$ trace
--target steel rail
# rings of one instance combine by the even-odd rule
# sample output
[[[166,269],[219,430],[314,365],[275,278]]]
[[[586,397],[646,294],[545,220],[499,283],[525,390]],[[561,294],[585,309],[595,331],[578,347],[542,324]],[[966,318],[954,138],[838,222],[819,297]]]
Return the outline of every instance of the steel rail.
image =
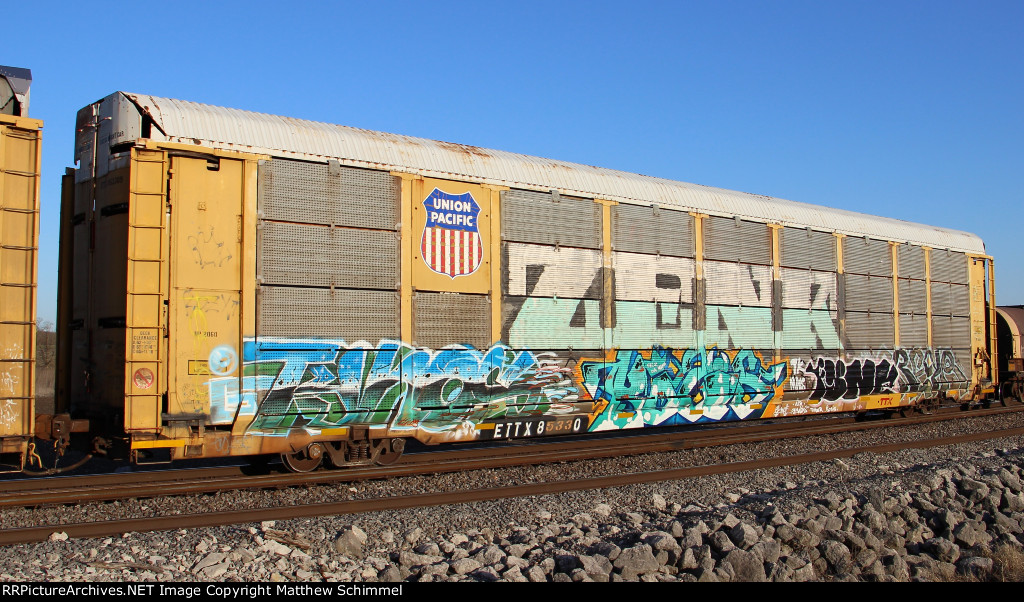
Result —
[[[914,441],[847,448],[781,457],[622,474],[507,486],[367,499],[253,509],[210,512],[199,514],[178,515],[8,529],[0,531],[0,545],[43,541],[56,531],[78,538],[103,537],[134,531],[156,531],[189,528],[203,528],[269,520],[286,520],[331,515],[354,514],[372,511],[394,510],[460,503],[468,503],[517,497],[552,494],[730,473],[844,458],[867,452],[885,453],[907,449],[924,448],[1024,435],[1024,427]]]
[[[420,453],[397,465],[385,467],[374,466],[308,473],[245,475],[240,467],[226,467],[105,475],[100,478],[68,477],[16,481],[20,487],[0,493],[0,507],[49,505],[201,493],[241,489],[270,488],[359,481],[445,473],[572,460],[581,460],[665,452],[866,430],[878,428],[895,428],[931,422],[1023,411],[1024,406],[980,411],[967,414],[953,412],[889,421],[863,422],[838,424],[834,422],[792,423],[783,427],[776,425],[757,425],[748,429],[662,433],[656,435],[563,441],[523,446],[496,457],[494,447],[465,450]]]

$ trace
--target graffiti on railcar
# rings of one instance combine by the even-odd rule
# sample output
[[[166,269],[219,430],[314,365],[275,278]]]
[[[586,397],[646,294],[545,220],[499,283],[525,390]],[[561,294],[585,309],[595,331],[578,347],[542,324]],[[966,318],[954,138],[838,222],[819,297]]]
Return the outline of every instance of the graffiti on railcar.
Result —
[[[457,345],[438,350],[416,348],[397,341],[383,341],[375,347],[365,343],[350,345],[342,341],[263,339],[245,342],[241,391],[236,378],[216,378],[209,380],[212,424],[231,424],[237,416],[253,416],[250,432],[266,434],[285,434],[292,429],[322,430],[353,423],[384,425],[393,422],[393,428],[440,433],[439,440],[475,437],[475,425],[490,419],[570,411],[577,397],[569,369],[559,364],[552,354],[516,351],[499,344],[485,351]]]
[[[208,267],[215,267],[219,268],[232,259],[231,253],[227,251],[223,239],[215,238],[214,228],[211,224],[207,232],[201,226],[196,233],[187,237],[187,244],[191,245],[191,252],[196,265],[201,269]],[[200,202],[200,209],[205,211],[205,202]]]
[[[915,349],[898,349],[893,352],[893,358],[903,380],[907,387],[927,393],[965,388],[970,378],[959,364],[953,351],[949,349]]]
[[[22,409],[17,400],[10,399],[6,400],[0,400],[0,426],[9,428],[15,425],[22,417]]]
[[[391,436],[410,436],[428,442],[549,434],[556,424],[550,417],[567,417],[571,432],[612,430],[857,410],[910,404],[917,396],[963,388],[968,378],[949,349],[899,349],[849,357],[820,356],[790,358],[773,363],[750,349],[726,350],[717,347],[676,349],[656,345],[646,350],[614,349],[601,358],[560,357],[557,353],[516,350],[499,343],[484,351],[456,344],[440,350],[417,348],[398,341],[383,341],[378,345],[317,340],[262,339],[245,341],[241,376],[218,376],[228,369],[212,370],[208,383],[212,425],[228,425],[246,416],[250,434],[285,435],[298,428],[314,434],[349,425],[387,427]],[[227,365],[236,360],[222,353],[210,359]],[[582,426],[572,420],[583,416]]]
[[[941,391],[960,390],[966,388],[969,378],[951,349],[901,348],[893,350],[884,350],[857,357],[822,356],[809,358],[794,358],[790,360],[793,376],[788,390],[807,394],[804,399],[792,401],[790,407],[778,407],[775,415],[792,415],[802,413],[862,409],[861,399],[866,396],[893,394],[905,405],[922,395],[929,396]]]
[[[766,366],[756,354],[749,350],[734,351],[732,356],[719,348],[678,350],[657,346],[650,351],[624,350],[611,352],[607,359],[583,360],[579,366],[579,382],[597,404],[591,431],[753,418],[759,417],[787,378],[786,362]]]
[[[26,394],[23,390],[23,385],[20,375],[20,370],[15,370],[14,366],[20,366],[25,361],[23,349],[20,344],[12,343],[0,349],[0,360],[14,360],[14,362],[0,362],[0,385],[0,396],[22,397]],[[11,428],[22,418],[21,403],[14,399],[2,399],[0,403],[0,426]]]
[[[887,393],[896,393],[898,373],[894,365],[887,359],[874,360],[870,359],[856,359],[848,362],[838,359],[819,358],[806,368],[817,378],[811,398],[827,401],[852,400],[864,395]]]

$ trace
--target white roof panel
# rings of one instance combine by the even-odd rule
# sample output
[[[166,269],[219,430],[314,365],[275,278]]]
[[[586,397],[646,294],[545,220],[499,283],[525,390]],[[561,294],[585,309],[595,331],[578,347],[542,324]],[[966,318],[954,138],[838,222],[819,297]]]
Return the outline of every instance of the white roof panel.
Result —
[[[815,205],[501,151],[316,122],[145,95],[123,93],[152,118],[156,127],[171,141],[317,161],[334,159],[346,165],[399,171],[433,177],[451,178],[538,190],[557,190],[563,194],[597,198],[634,204],[657,205],[699,212],[841,233],[984,254],[984,244],[978,236],[969,233]]]

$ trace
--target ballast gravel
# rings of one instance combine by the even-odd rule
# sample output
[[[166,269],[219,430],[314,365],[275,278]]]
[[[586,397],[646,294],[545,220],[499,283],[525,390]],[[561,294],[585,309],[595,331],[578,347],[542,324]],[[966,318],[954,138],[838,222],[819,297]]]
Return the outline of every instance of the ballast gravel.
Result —
[[[70,539],[56,527],[48,542],[0,547],[0,581],[291,581],[393,582],[400,581],[894,581],[998,578],[992,552],[1003,547],[1021,550],[1024,533],[1024,436],[884,454],[860,453],[853,457],[771,469],[622,487],[456,505],[151,533],[129,533],[105,539]],[[1024,416],[974,418],[926,425],[600,460],[267,491],[242,491],[37,509],[4,509],[3,518],[6,527],[79,522],[101,518],[184,514],[270,503],[282,506],[416,492],[463,489],[773,457],[1024,426]]]

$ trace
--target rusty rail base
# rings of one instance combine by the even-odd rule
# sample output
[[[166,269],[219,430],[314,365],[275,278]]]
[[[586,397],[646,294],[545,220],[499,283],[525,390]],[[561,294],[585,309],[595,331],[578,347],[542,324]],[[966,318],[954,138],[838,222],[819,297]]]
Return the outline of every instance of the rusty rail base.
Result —
[[[62,532],[71,537],[82,538],[106,537],[127,532],[161,531],[188,528],[204,528],[270,520],[286,520],[321,516],[340,515],[476,502],[517,497],[544,495],[731,473],[846,458],[862,453],[885,453],[907,449],[918,449],[1024,435],[1024,427],[932,439],[832,450],[792,456],[626,474],[500,487],[325,503],[246,510],[213,512],[208,513],[22,528],[0,531],[0,545],[45,541],[53,533]]]
[[[1023,411],[1024,407],[986,410],[968,415],[950,412],[925,416],[902,418],[897,421],[855,422],[851,420],[829,420],[791,423],[784,425],[753,425],[741,428],[643,434],[606,438],[539,442],[512,446],[497,456],[494,447],[423,452],[407,457],[392,467],[368,466],[300,473],[246,475],[241,467],[177,470],[9,481],[0,486],[0,507],[33,506],[193,494],[240,489],[298,486],[339,483],[549,463],[667,452],[801,437],[818,436],[881,428],[896,428],[933,422]]]

